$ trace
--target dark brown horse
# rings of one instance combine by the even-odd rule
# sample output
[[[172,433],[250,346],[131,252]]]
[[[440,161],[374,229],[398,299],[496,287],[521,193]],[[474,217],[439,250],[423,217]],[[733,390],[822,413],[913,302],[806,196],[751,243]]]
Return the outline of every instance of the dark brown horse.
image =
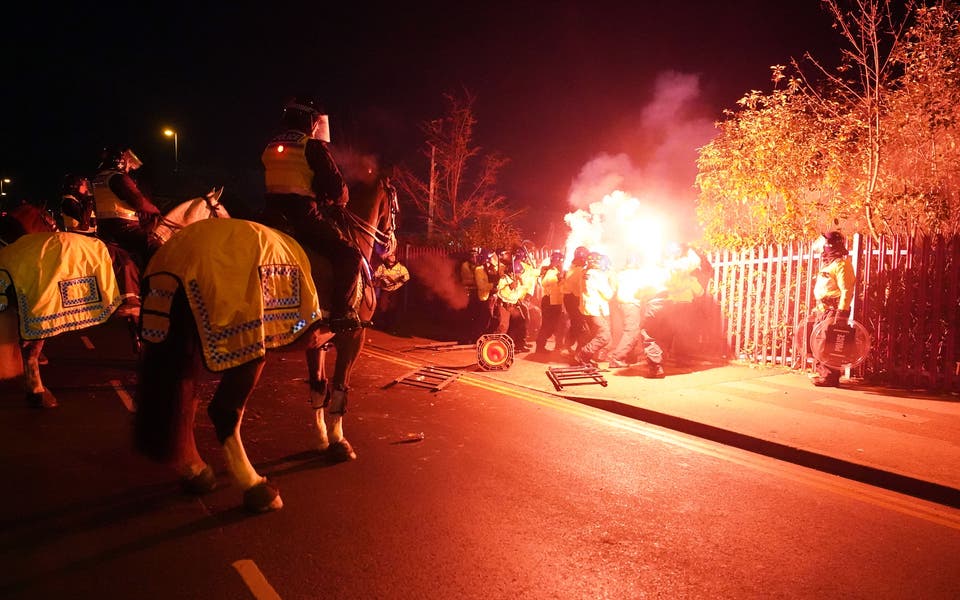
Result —
[[[307,346],[307,363],[316,435],[315,446],[339,461],[357,458],[342,430],[350,375],[365,342],[364,328],[333,334],[325,323],[329,317],[331,268],[328,261],[318,256],[305,257],[303,248],[287,235],[253,222],[231,223],[201,223],[185,229],[160,250],[148,266],[144,280],[143,357],[137,395],[136,440],[141,453],[172,465],[187,489],[200,494],[215,487],[214,473],[198,452],[194,435],[194,422],[199,401],[194,387],[203,367],[223,374],[207,410],[223,449],[230,474],[244,493],[244,506],[257,513],[282,508],[279,491],[253,468],[239,437],[244,408],[262,372],[266,350],[296,341]],[[368,262],[376,245],[395,247],[396,196],[392,187],[382,181],[351,186],[350,199],[344,214],[345,230]],[[357,310],[362,321],[370,321],[376,305],[368,275],[362,275],[356,289]],[[229,239],[235,251],[194,252],[192,244],[203,244],[205,239]],[[335,367],[329,379],[324,371],[326,350],[331,347],[336,351]],[[303,279],[310,269],[315,288]],[[226,288],[235,292],[217,296]]]

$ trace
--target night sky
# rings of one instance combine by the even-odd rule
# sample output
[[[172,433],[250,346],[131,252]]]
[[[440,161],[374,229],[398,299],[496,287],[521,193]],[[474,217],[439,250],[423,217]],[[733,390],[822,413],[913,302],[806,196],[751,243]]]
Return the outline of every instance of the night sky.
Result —
[[[93,171],[101,148],[110,144],[131,144],[145,162],[143,173],[158,189],[173,167],[173,143],[160,133],[165,126],[178,130],[181,181],[190,172],[197,186],[218,179],[249,195],[263,145],[274,131],[283,101],[293,94],[319,98],[330,113],[335,144],[378,156],[382,164],[406,163],[427,172],[419,123],[443,115],[443,93],[464,87],[476,95],[476,143],[511,158],[499,186],[514,203],[549,212],[564,212],[572,184],[595,156],[624,154],[639,168],[657,159],[678,166],[672,177],[680,188],[692,187],[694,148],[708,140],[710,126],[749,89],[769,90],[769,67],[809,51],[833,65],[839,43],[818,0],[559,2],[339,3],[258,3],[254,10],[199,3],[147,6],[112,2],[55,10],[44,3],[22,4],[2,21],[3,130],[0,175],[15,180],[4,190],[31,199],[56,192],[64,173]],[[650,105],[671,106],[670,81],[683,83],[682,107],[651,119]],[[669,137],[680,132],[685,137],[671,144]]]

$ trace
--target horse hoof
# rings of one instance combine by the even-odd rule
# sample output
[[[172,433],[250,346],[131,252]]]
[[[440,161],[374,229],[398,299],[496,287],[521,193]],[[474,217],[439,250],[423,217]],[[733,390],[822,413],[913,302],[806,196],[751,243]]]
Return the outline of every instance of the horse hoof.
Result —
[[[353,449],[351,444],[345,439],[340,440],[340,441],[329,446],[328,451],[329,456],[336,462],[344,462],[357,459],[357,455]]]
[[[274,511],[281,509],[283,504],[277,488],[265,480],[263,482],[249,489],[244,492],[244,506],[248,511],[256,513],[262,513]]]
[[[43,392],[28,392],[26,395],[27,404],[32,408],[43,409],[55,408],[59,406],[57,400],[50,394]]]
[[[213,491],[217,485],[217,480],[213,470],[209,465],[205,465],[204,469],[199,473],[191,477],[182,479],[181,486],[186,493],[193,495],[201,495]]]

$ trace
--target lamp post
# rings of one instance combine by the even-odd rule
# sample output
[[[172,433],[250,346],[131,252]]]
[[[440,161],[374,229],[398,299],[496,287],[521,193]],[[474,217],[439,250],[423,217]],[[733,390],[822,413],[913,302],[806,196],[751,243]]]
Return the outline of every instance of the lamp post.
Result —
[[[163,134],[167,137],[172,137],[174,141],[175,159],[175,166],[174,171],[176,172],[178,169],[178,133],[174,130],[168,128],[163,131]]]
[[[3,185],[12,183],[11,179],[7,178],[3,178],[1,179],[0,180],[0,196],[5,196],[7,192],[3,191]]]

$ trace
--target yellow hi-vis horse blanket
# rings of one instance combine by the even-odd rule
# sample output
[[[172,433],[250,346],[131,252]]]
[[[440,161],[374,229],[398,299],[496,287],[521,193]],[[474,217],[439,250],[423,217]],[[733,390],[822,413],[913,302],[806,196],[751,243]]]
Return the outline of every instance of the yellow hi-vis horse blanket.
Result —
[[[20,337],[25,340],[36,340],[49,338],[62,333],[94,326],[107,321],[121,302],[118,286],[107,247],[98,239],[74,233],[33,233],[22,236],[14,243],[0,249],[0,310],[7,309],[11,299],[5,292],[12,285],[16,295],[20,319]]]
[[[239,219],[208,219],[191,224],[174,234],[157,252],[148,265],[144,277],[141,335],[144,341],[158,343],[166,339],[169,328],[170,310],[176,290],[183,288],[196,322],[206,365],[211,371],[220,371],[243,364],[265,355],[266,349],[282,346],[293,341],[311,325],[322,318],[307,256],[297,242],[285,234],[260,224]]]

